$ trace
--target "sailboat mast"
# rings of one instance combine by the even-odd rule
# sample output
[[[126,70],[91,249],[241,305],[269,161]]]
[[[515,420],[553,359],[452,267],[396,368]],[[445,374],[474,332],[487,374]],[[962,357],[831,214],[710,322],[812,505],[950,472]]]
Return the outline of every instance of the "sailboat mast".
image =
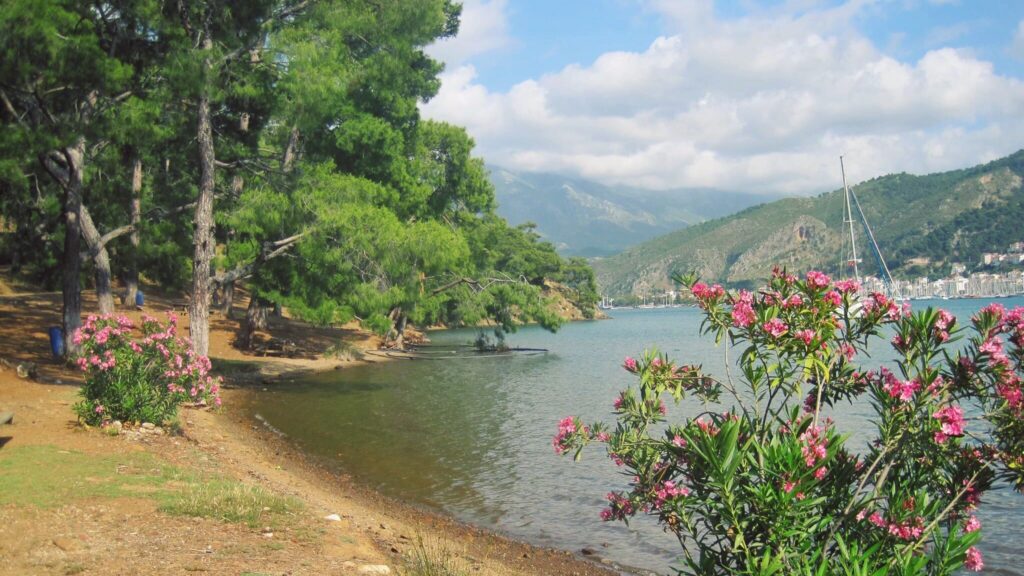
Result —
[[[859,272],[854,230],[854,223],[851,204],[850,191],[847,184],[843,160],[843,156],[839,156],[840,161],[845,198],[845,205],[844,224],[848,225],[850,238],[850,257],[847,266],[852,264],[855,280],[860,282]]]

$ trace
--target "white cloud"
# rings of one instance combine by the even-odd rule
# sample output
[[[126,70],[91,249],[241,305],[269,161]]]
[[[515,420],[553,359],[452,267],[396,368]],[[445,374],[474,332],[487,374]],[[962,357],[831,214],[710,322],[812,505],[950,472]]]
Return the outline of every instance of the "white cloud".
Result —
[[[492,92],[476,81],[474,67],[465,64],[445,74],[440,94],[423,107],[424,115],[466,126],[487,161],[519,169],[571,173],[605,182],[657,188],[704,187],[766,192],[815,193],[838,186],[837,155],[845,154],[854,181],[894,171],[926,172],[961,167],[991,159],[1021,147],[1024,130],[1024,82],[996,74],[991,64],[963,51],[944,47],[929,52],[915,62],[903,62],[884,53],[856,30],[853,22],[870,0],[852,1],[837,7],[818,9],[815,2],[793,0],[790,12],[765,12],[730,21],[717,19],[709,1],[646,0],[646,6],[665,15],[679,33],[658,38],[643,52],[608,52],[587,66],[571,65],[556,73],[521,82],[506,92]]]
[[[510,43],[511,39],[508,32],[506,9],[507,0],[463,0],[459,34],[454,38],[445,39],[430,46],[427,53],[451,66],[458,66],[475,56],[505,47]]]

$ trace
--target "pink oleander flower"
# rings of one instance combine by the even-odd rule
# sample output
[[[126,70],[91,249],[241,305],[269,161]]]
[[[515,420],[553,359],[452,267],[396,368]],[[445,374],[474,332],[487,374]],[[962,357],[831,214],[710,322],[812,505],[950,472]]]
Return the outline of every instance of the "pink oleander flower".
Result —
[[[755,322],[756,316],[752,306],[753,300],[753,294],[747,290],[742,290],[739,295],[739,299],[734,303],[731,315],[734,325],[738,327],[748,327]]]
[[[963,527],[963,532],[968,533],[975,532],[981,528],[981,523],[975,515],[971,515]]]
[[[805,345],[810,346],[812,342],[816,336],[816,332],[811,329],[801,329],[803,330],[798,330],[793,333],[795,337],[803,341]]]
[[[822,272],[813,270],[807,273],[807,283],[808,287],[817,289],[827,287],[831,282],[830,277]]]
[[[903,381],[898,379],[891,373],[886,371],[883,377],[884,381],[883,388],[892,398],[898,398],[904,402],[909,402],[921,388],[920,382],[916,380]]]
[[[636,373],[638,369],[637,363],[635,359],[631,357],[626,357],[624,361],[623,366],[627,371],[632,373]]]
[[[984,565],[981,553],[977,548],[972,546],[967,550],[964,565],[969,571],[979,572],[983,569]]]
[[[795,483],[791,481],[788,480],[784,483],[783,488],[784,492],[789,493],[794,489],[795,485]]]
[[[601,432],[596,435],[595,439],[600,442],[605,442],[605,443],[609,441],[611,437],[609,433],[605,432]]]
[[[762,325],[762,329],[774,338],[778,338],[787,332],[788,326],[779,318],[773,318]]]
[[[868,519],[869,522],[878,527],[885,527],[886,523],[884,517],[880,513],[876,511],[871,514]]]
[[[828,471],[826,467],[821,467],[816,470],[814,474],[815,479],[820,481],[827,475]]]
[[[653,507],[657,509],[661,508],[666,501],[678,497],[684,497],[689,495],[689,489],[684,486],[677,486],[673,481],[669,480],[656,487],[654,491],[654,498]]]
[[[691,293],[699,300],[711,300],[723,296],[725,292],[722,286],[718,284],[715,284],[711,286],[701,282],[696,282],[691,289]]]
[[[855,280],[840,280],[835,283],[835,288],[844,294],[853,294],[858,293],[861,287],[860,283]]]
[[[824,298],[825,302],[829,304],[834,308],[839,307],[842,303],[842,298],[838,291],[830,290],[824,294]]]
[[[803,305],[804,301],[802,297],[798,294],[793,294],[786,300],[782,304],[784,308],[795,308]]]
[[[679,435],[675,435],[672,440],[671,443],[676,446],[684,449],[687,445],[686,439]]]
[[[934,436],[936,443],[943,443],[950,437],[959,436],[963,435],[964,427],[963,411],[957,406],[948,406],[935,412],[932,416],[939,420],[941,426],[940,431],[936,432]]]
[[[940,310],[938,318],[936,321],[935,326],[939,331],[947,331],[956,323],[956,318],[952,314],[945,310]]]
[[[105,411],[105,407],[102,405],[97,405],[94,410],[96,414],[101,414]]]
[[[560,421],[558,425],[558,431],[553,440],[554,449],[557,454],[562,454],[568,450],[566,443],[567,439],[576,434],[578,429],[576,420],[573,416],[568,416]]]
[[[842,342],[839,347],[839,352],[848,362],[852,360],[856,353],[856,349],[852,345],[847,342]]]

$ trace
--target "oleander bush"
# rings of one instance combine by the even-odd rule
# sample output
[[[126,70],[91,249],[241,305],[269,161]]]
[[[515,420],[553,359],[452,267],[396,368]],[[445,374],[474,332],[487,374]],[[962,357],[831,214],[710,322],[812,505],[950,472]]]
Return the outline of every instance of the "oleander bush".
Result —
[[[111,421],[164,423],[175,419],[179,405],[220,406],[220,381],[209,374],[211,365],[208,357],[194,355],[187,339],[177,335],[176,317],[170,313],[165,323],[146,315],[139,328],[126,316],[89,316],[84,325],[72,336],[81,349],[74,362],[85,374],[85,382],[80,391],[82,399],[73,406],[80,420],[91,425],[100,425]]]
[[[943,310],[911,311],[879,293],[861,296],[855,281],[832,282],[824,273],[811,272],[802,280],[777,269],[765,289],[735,293],[687,277],[677,279],[692,291],[704,313],[701,331],[738,353],[734,375],[721,379],[705,374],[700,366],[677,364],[655,351],[623,363],[638,382],[614,400],[615,427],[569,417],[560,422],[554,441],[555,452],[579,454],[590,443],[603,443],[610,458],[632,479],[623,490],[609,492],[602,519],[627,522],[638,514],[652,516],[681,543],[678,572],[703,575],[837,574],[866,575],[950,574],[962,568],[981,571],[983,560],[976,546],[983,532],[975,513],[984,493],[1004,482],[1019,491],[1024,485],[1024,426],[1021,376],[1024,357],[1024,307],[1008,311],[994,303],[964,323]],[[870,441],[860,450],[847,445],[848,435],[825,412],[846,402],[869,403],[874,411]],[[883,331],[894,333],[891,342],[898,358],[889,368],[865,369],[858,365]],[[668,422],[665,400],[703,402],[701,416]]]

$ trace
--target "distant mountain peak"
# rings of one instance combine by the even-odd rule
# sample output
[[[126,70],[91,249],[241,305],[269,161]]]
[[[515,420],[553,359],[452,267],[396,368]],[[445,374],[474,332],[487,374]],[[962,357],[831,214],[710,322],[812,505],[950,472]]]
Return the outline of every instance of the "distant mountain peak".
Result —
[[[539,233],[558,247],[559,251],[568,255],[607,256],[665,233],[729,213],[764,201],[764,196],[704,189],[696,190],[652,191],[626,186],[611,187],[580,178],[548,173],[519,172],[493,165],[490,170],[497,197],[499,214],[514,224],[530,221],[537,224]],[[671,199],[674,194],[686,200]]]

